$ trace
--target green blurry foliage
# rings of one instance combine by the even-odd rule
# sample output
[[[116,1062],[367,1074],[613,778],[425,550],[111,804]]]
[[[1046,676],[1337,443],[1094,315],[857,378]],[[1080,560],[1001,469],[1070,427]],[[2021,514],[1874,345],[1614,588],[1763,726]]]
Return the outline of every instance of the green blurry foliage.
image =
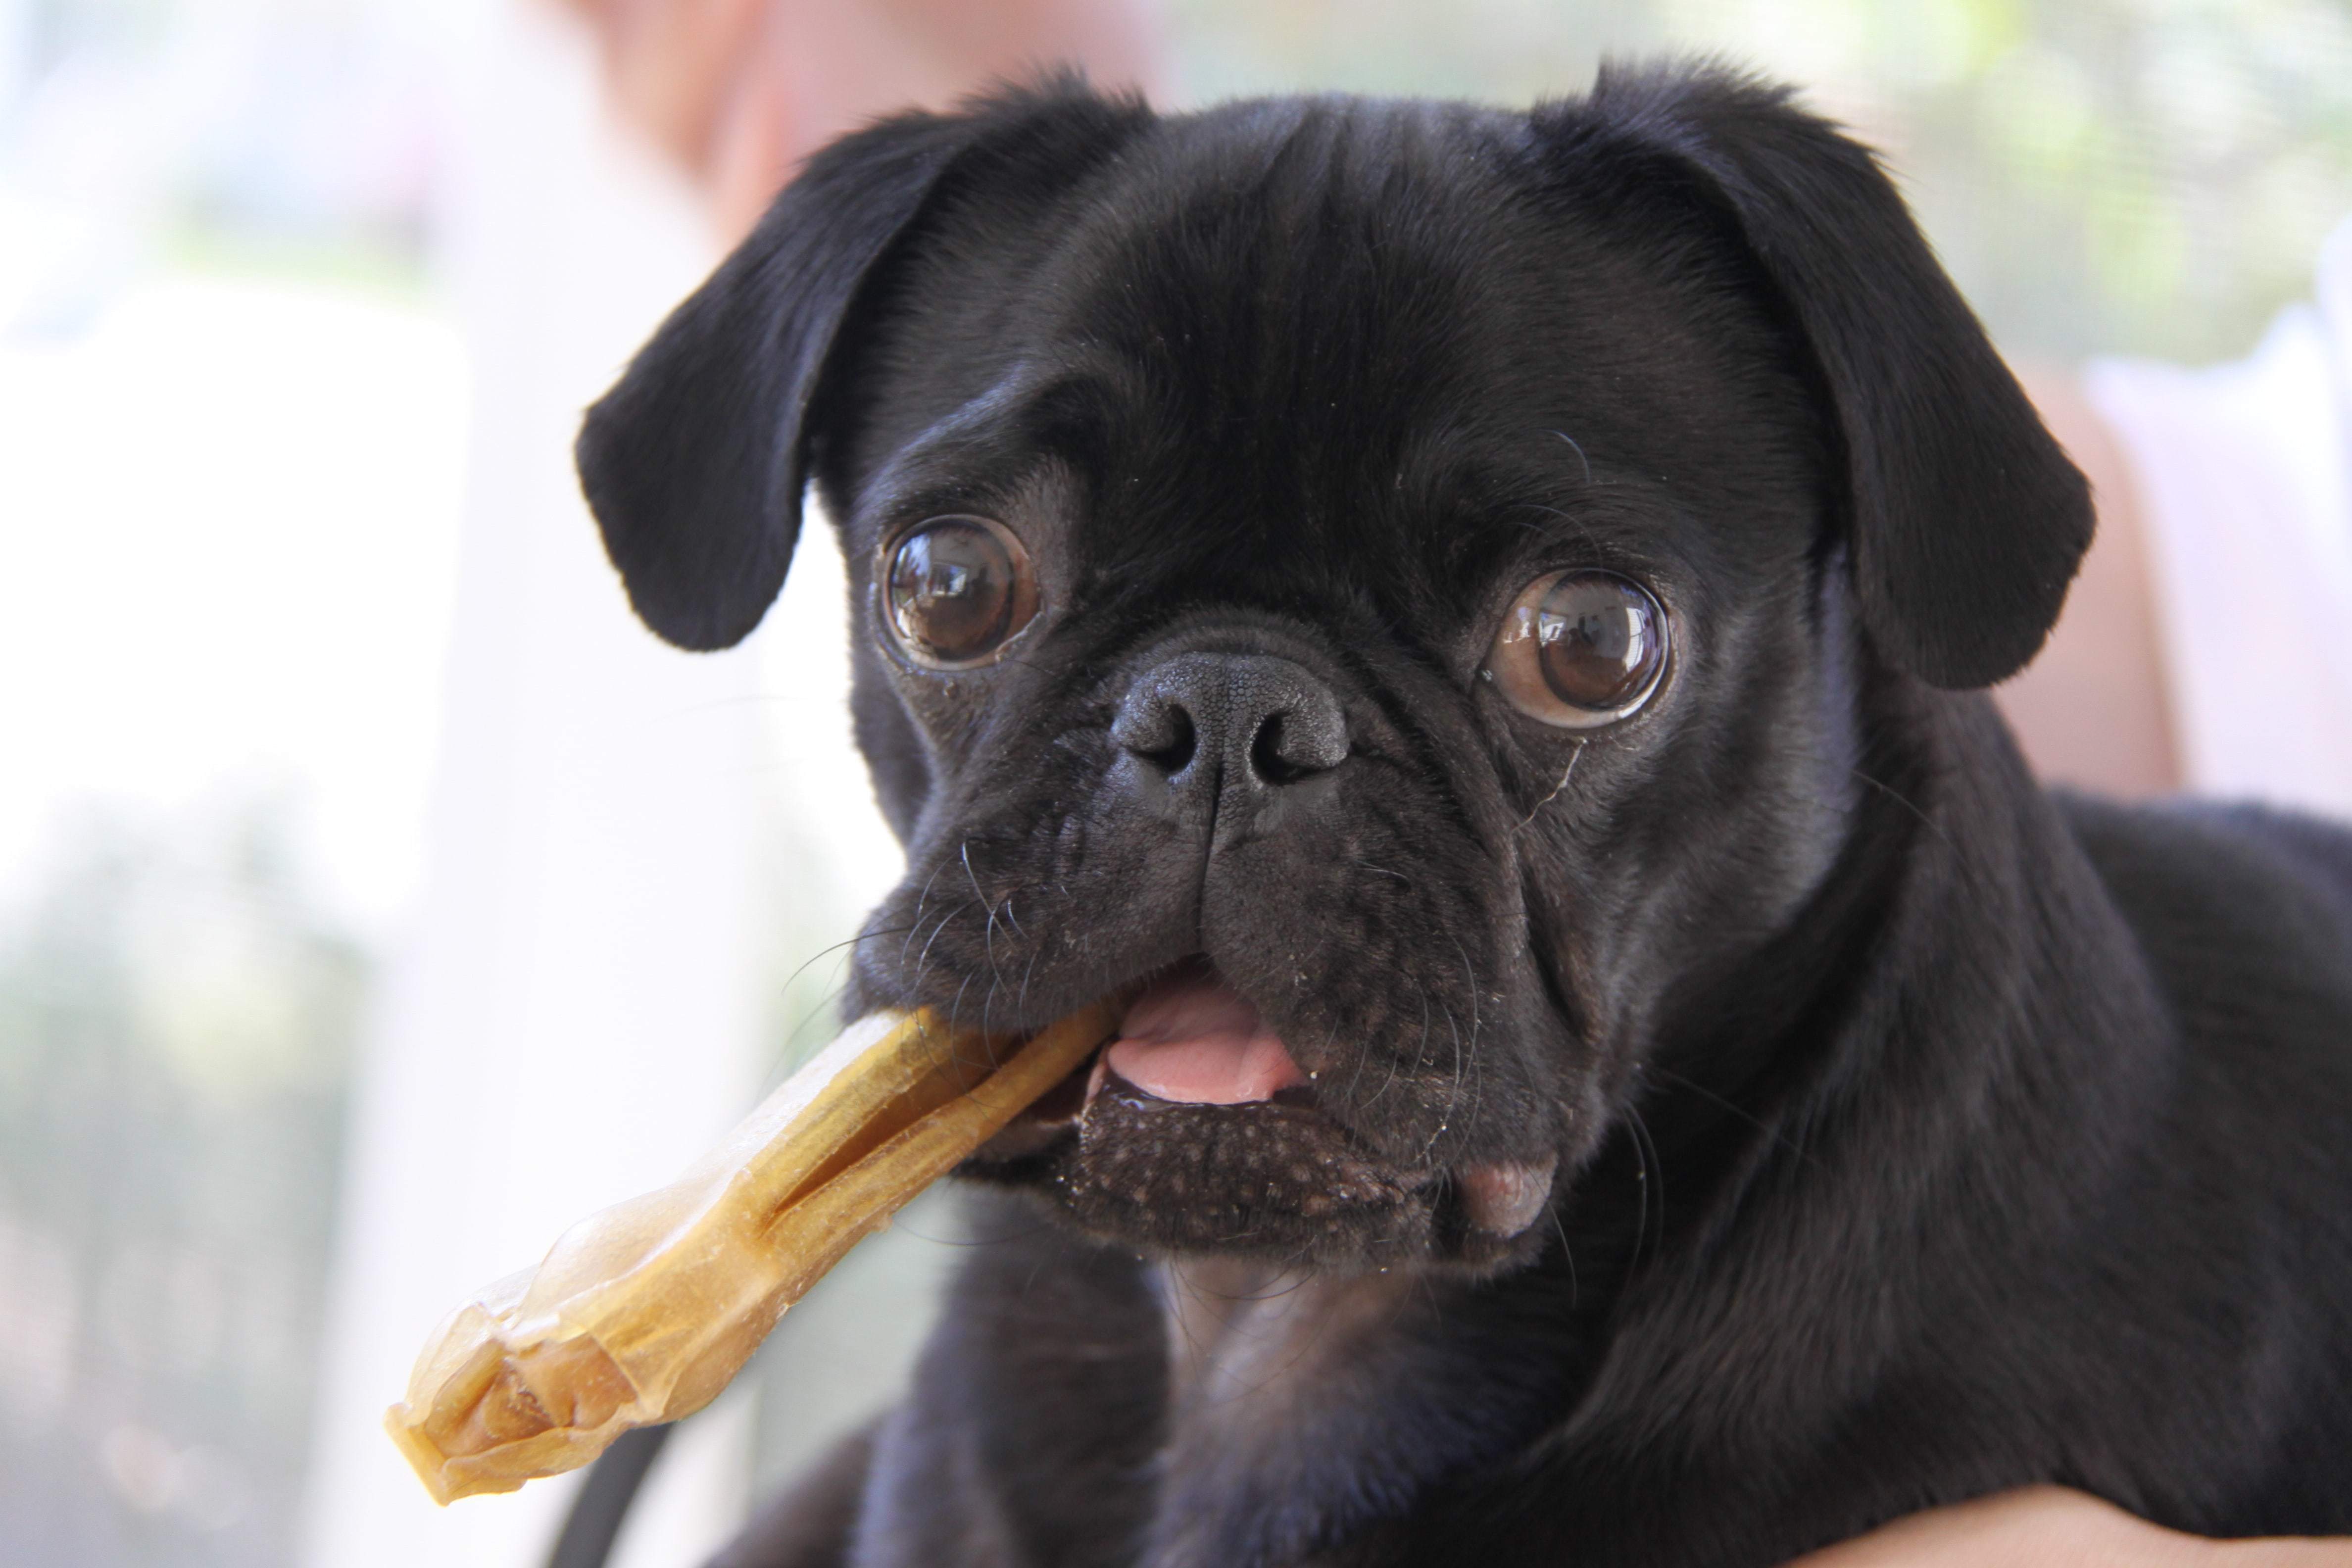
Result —
[[[1604,55],[1708,54],[1800,85],[1809,101],[1882,148],[1948,264],[2008,351],[2049,359],[2121,352],[2194,363],[2243,353],[2278,307],[2305,295],[2320,239],[2352,211],[2352,7],[2336,0],[1178,0],[1182,82],[1195,99],[1305,88],[1450,94],[1510,103],[1583,89]]]

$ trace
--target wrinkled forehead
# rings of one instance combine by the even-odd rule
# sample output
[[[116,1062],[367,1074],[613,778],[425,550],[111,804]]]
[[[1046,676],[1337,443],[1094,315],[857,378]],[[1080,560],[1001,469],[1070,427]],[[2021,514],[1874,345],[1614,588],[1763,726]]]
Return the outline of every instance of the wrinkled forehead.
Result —
[[[1166,122],[1039,216],[952,208],[899,296],[908,312],[881,412],[884,487],[893,497],[1047,457],[1127,510],[1179,511],[1192,537],[1216,541],[1244,574],[1280,566],[1251,541],[1283,552],[1380,550],[1489,556],[1583,508],[1648,519],[1715,512],[1764,475],[1801,485],[1802,402],[1768,321],[1703,236],[1614,221],[1596,203],[1536,186],[1515,119],[1456,106],[1352,101],[1251,105]],[[1457,520],[1437,542],[1423,524],[1433,510]]]
[[[1312,463],[1336,445],[1353,453],[1365,437],[1400,439],[1439,410],[1517,400],[1528,389],[1497,384],[1528,364],[1501,352],[1530,279],[1514,246],[1513,195],[1475,153],[1484,138],[1475,126],[1426,107],[1282,105],[1231,126],[1214,121],[1180,124],[1139,159],[1121,198],[1095,205],[1051,270],[1056,331],[1122,357],[1172,418],[1253,447],[1271,440]]]

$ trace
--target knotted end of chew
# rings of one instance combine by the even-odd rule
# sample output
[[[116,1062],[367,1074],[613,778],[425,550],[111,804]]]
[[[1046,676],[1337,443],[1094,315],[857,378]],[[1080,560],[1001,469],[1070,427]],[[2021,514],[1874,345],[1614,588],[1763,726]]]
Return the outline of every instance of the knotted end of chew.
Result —
[[[793,1302],[867,1234],[1076,1068],[1112,1029],[1112,1009],[1101,1005],[1060,1021],[1024,1044],[944,1027],[928,1014],[877,1014],[859,1022],[793,1077],[677,1183],[602,1212],[568,1230],[538,1268],[502,1280],[445,1320],[419,1355],[404,1400],[386,1412],[386,1427],[437,1502],[502,1490],[587,1464],[627,1429],[685,1417],[717,1397]]]

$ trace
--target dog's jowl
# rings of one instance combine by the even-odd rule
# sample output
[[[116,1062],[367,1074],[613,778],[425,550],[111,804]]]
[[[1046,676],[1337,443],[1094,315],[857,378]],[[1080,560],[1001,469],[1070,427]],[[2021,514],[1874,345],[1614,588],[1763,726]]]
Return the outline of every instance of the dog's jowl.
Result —
[[[1523,113],[1344,98],[1256,102],[1170,117],[1062,83],[880,123],[823,152],[591,413],[578,449],[587,491],[635,607],[662,637],[702,649],[745,637],[778,592],[813,481],[849,561],[856,732],[908,868],[858,945],[852,1007],[924,1003],[1010,1030],[1118,997],[1119,1037],[966,1167],[980,1236],[905,1405],[762,1519],[740,1562],[894,1564],[1767,1564],[1926,1505],[2048,1479],[2206,1534],[2352,1530],[2352,837],[2243,809],[2125,810],[2041,791],[1981,694],[2040,647],[2090,533],[2090,501],[1868,154],[1773,91],[1715,73],[1609,75],[1590,97]]]

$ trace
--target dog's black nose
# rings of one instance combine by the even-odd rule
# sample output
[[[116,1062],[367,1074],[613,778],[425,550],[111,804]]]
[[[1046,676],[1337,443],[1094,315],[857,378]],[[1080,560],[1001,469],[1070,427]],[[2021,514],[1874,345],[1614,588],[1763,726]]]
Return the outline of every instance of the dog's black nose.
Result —
[[[1257,794],[1299,782],[1336,767],[1349,752],[1346,721],[1338,699],[1325,684],[1298,664],[1276,657],[1196,652],[1177,656],[1144,674],[1129,690],[1110,729],[1113,740],[1139,762],[1143,775],[1181,795],[1197,797],[1203,807],[1236,790]]]

